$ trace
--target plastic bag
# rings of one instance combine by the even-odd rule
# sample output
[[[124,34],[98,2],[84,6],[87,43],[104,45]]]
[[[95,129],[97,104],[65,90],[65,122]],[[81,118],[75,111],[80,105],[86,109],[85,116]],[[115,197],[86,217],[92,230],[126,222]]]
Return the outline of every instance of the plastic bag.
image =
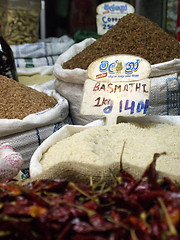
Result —
[[[9,143],[1,143],[0,146],[0,179],[8,178],[12,178],[16,176],[20,170],[23,164],[23,159],[20,153],[14,151],[12,147]]]
[[[2,30],[3,36],[10,46],[11,45],[16,45],[24,43],[30,43],[37,42],[39,38],[39,25],[40,19],[41,1],[39,0],[8,0],[6,1],[2,0],[0,5],[0,9],[5,9],[1,11],[3,12],[1,20]]]

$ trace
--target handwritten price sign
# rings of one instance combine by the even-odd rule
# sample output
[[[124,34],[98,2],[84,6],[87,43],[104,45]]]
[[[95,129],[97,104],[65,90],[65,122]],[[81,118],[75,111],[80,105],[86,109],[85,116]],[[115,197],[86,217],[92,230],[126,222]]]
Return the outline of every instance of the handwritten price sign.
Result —
[[[80,113],[84,115],[95,115],[106,116],[106,125],[112,124],[116,124],[118,116],[126,116],[141,117],[146,115],[148,108],[149,104],[150,86],[150,79],[146,77],[148,77],[151,71],[150,64],[146,60],[133,56],[121,55],[115,56],[116,55],[108,57],[101,59],[99,59],[91,64],[88,69],[88,76],[92,79],[87,79],[84,84],[83,97],[81,105]]]

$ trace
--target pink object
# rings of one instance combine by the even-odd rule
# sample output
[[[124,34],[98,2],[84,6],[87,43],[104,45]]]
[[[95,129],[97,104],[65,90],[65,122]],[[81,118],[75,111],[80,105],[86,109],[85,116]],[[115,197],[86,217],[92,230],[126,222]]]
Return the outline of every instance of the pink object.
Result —
[[[0,144],[0,179],[9,178],[15,177],[18,173],[22,167],[23,165],[23,159],[20,153],[15,152],[10,144],[6,143],[2,144]]]

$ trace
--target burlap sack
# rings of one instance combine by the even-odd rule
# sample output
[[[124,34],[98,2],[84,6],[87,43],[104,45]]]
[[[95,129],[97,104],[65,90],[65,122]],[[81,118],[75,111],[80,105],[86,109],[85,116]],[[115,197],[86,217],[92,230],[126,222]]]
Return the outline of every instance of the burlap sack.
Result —
[[[70,107],[70,112],[73,124],[77,124],[84,125],[92,121],[101,118],[94,116],[85,116],[81,115],[79,110],[82,98],[82,94],[84,82],[88,77],[87,70],[82,69],[78,68],[70,70],[71,69],[63,69],[62,64],[67,61],[80,52],[95,41],[95,39],[91,38],[83,41],[79,43],[73,45],[65,52],[58,58],[54,66],[54,74],[56,78],[55,85],[55,89],[63,96],[69,101]],[[174,104],[172,99],[178,99],[179,83],[178,77],[180,73],[180,59],[176,59],[164,63],[156,64],[151,66],[152,72],[151,70],[150,78],[152,82],[151,87],[149,115],[179,115],[179,105],[178,101]]]
[[[89,183],[91,177],[95,181],[99,181],[102,177],[108,184],[112,183],[114,175],[115,176],[119,174],[120,164],[116,162],[102,166],[101,167],[91,163],[87,164],[81,163],[77,161],[71,162],[63,161],[63,160],[46,171],[42,171],[42,167],[40,162],[43,154],[47,151],[49,147],[55,144],[56,142],[68,137],[76,133],[97,125],[102,125],[105,123],[101,120],[97,120],[91,124],[84,126],[79,126],[75,125],[69,126],[65,126],[45,140],[34,153],[31,159],[30,164],[30,177],[31,177],[30,181],[37,179],[48,179],[57,178],[66,179],[69,181],[84,183]],[[180,116],[171,117],[163,116],[153,117],[135,118],[130,121],[137,122],[160,122],[167,123],[180,124]],[[145,169],[138,167],[132,163],[130,164],[127,162],[123,162],[123,168],[133,175],[135,178],[139,178]],[[173,175],[173,171],[171,176],[173,180],[175,180],[180,183],[180,175]],[[158,170],[160,177],[167,174]],[[124,118],[123,121],[129,121],[129,119]],[[144,161],[152,161],[151,160],[144,159]]]

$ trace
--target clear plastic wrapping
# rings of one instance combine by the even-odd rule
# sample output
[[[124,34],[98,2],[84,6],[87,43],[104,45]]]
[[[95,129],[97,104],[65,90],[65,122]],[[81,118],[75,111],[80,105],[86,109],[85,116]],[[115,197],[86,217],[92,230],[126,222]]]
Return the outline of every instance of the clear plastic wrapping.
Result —
[[[39,0],[9,0],[5,1],[1,1],[0,6],[0,23],[2,27],[2,34],[4,38],[8,43],[10,45],[17,45],[25,43],[33,43],[38,41],[39,37],[39,23],[40,19],[41,1]]]

